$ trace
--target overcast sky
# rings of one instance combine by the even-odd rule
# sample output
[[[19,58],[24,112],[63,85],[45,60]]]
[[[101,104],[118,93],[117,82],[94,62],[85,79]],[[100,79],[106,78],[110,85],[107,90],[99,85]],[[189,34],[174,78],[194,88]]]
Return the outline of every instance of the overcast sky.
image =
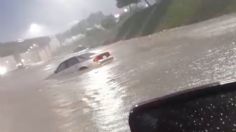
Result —
[[[90,13],[98,11],[102,11],[107,14],[110,13],[114,13],[118,10],[115,6],[115,0],[0,0],[0,42],[15,40],[26,37],[30,37],[29,34],[30,26],[32,29],[30,30],[39,30],[40,27],[41,33],[45,34],[58,32],[64,30],[69,27],[70,23],[73,23],[74,21],[82,19],[89,15]]]

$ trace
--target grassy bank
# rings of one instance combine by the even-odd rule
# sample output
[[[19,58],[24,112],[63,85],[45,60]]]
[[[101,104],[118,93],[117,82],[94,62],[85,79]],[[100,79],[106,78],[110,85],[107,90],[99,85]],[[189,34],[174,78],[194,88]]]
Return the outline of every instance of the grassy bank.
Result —
[[[198,22],[226,14],[236,12],[236,0],[163,0],[160,4],[156,4],[152,6],[141,11],[137,12],[126,21],[119,30],[116,40],[124,39],[151,34],[162,30],[190,24]]]

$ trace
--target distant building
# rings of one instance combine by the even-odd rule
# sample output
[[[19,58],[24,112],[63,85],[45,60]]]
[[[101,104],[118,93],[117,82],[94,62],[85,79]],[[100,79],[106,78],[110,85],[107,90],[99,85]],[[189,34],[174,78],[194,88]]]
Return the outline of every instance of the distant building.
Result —
[[[9,71],[16,69],[18,64],[27,65],[29,65],[40,62],[44,62],[50,59],[52,55],[52,53],[56,51],[59,47],[60,49],[60,42],[55,38],[57,37],[40,37],[38,38],[28,39],[26,40],[9,42],[1,44],[0,45],[0,66],[4,66],[8,68]]]

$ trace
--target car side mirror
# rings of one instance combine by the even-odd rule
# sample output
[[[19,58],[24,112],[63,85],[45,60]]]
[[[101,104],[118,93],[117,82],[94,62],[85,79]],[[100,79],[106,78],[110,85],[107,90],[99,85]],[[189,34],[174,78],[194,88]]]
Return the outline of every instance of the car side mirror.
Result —
[[[208,85],[185,91],[147,102],[136,106],[132,109],[129,117],[129,121],[131,132],[195,132],[201,132],[232,131],[236,131],[236,83],[225,84],[223,85],[217,83],[215,84]]]

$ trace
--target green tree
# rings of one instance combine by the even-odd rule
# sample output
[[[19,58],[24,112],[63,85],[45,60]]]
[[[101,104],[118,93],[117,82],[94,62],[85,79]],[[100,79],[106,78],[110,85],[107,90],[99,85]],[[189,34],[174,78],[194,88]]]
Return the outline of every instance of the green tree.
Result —
[[[106,16],[101,22],[101,24],[104,28],[108,29],[112,28],[116,26],[116,20],[113,15],[108,15],[110,16]]]

